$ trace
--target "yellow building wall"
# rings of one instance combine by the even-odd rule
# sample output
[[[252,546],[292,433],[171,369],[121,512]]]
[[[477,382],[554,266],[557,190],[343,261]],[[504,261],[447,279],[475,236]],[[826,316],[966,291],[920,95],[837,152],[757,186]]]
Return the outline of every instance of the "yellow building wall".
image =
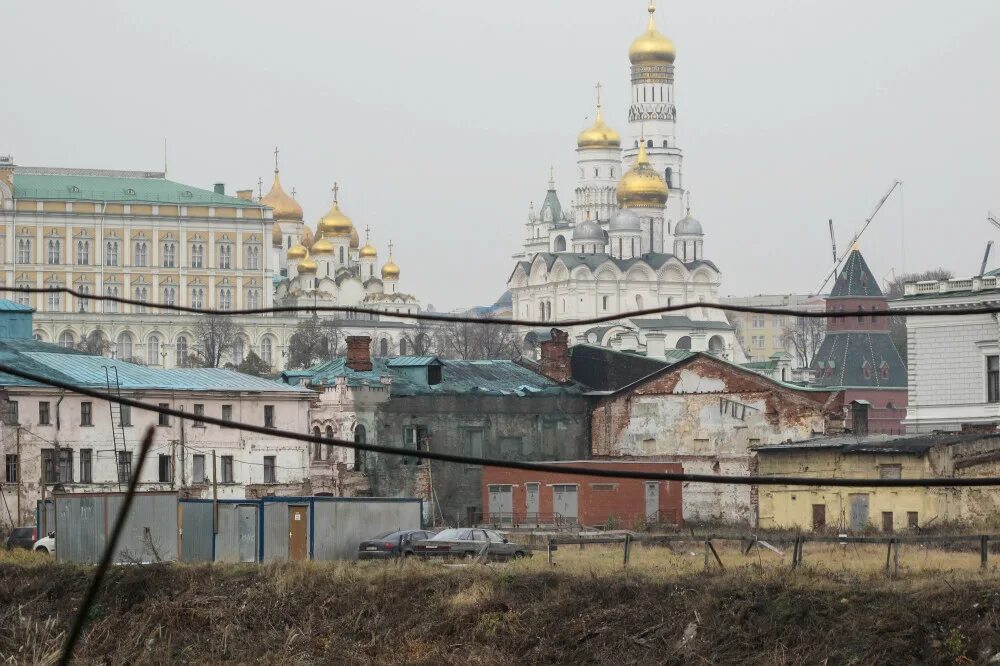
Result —
[[[759,525],[763,528],[792,528],[808,531],[813,529],[813,505],[823,505],[825,509],[825,524],[828,529],[845,530],[850,529],[851,513],[851,495],[868,495],[868,523],[870,528],[882,531],[884,511],[893,513],[893,529],[905,529],[908,524],[908,512],[916,512],[918,524],[922,526],[932,520],[939,523],[962,519],[965,494],[959,490],[940,488],[865,488],[762,486],[759,490]],[[880,465],[900,465],[902,478],[919,478],[933,476],[924,456],[860,454],[843,455],[838,452],[802,450],[798,452],[776,453],[758,452],[759,474],[841,478],[878,478]]]

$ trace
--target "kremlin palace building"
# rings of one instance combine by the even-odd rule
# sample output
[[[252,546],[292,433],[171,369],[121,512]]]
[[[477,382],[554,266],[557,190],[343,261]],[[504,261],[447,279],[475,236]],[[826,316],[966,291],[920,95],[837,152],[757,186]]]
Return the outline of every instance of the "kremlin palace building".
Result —
[[[369,242],[359,248],[359,234],[334,197],[330,211],[319,220],[316,235],[304,224],[302,208],[282,188],[276,164],[271,192],[255,200],[250,189],[228,196],[220,184],[212,192],[168,180],[165,173],[55,168],[20,167],[9,157],[0,157],[0,255],[3,263],[2,284],[17,287],[70,287],[85,294],[103,294],[145,301],[221,310],[267,308],[276,305],[344,305],[384,310],[387,315],[334,316],[343,335],[369,335],[380,353],[405,353],[406,322],[391,317],[391,313],[420,310],[419,301],[399,289],[400,270],[391,257],[376,271],[377,251]],[[119,304],[54,293],[7,293],[11,299],[34,308],[35,339],[70,346],[99,337],[110,355],[154,366],[173,367],[186,364],[194,348],[196,315],[159,310],[140,305]],[[304,312],[296,315],[234,316],[242,333],[229,361],[238,365],[251,349],[276,371],[284,368],[289,340]]]

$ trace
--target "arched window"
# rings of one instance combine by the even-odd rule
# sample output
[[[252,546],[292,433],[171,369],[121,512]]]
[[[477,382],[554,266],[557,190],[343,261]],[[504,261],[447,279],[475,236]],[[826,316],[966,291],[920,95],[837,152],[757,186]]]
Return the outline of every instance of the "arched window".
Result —
[[[153,366],[161,364],[160,349],[160,339],[158,335],[152,334],[147,338],[147,364]]]
[[[615,177],[615,171],[613,167],[611,167],[610,170],[610,177],[613,178]]]
[[[365,451],[355,450],[354,453],[354,470],[359,471],[363,471],[365,467]],[[354,431],[354,442],[360,444],[366,444],[366,428],[361,424],[356,424]]]
[[[313,458],[315,460],[322,460],[322,454],[323,444],[316,442],[314,444],[313,453],[314,451]],[[318,426],[314,426],[313,431],[313,435],[316,437],[321,437],[322,435],[320,428]]]
[[[653,141],[654,140],[651,139],[647,140],[647,148],[653,148]]]
[[[31,263],[31,240],[29,239],[22,238],[17,240],[17,250],[16,263]]]
[[[138,267],[146,267],[148,262],[148,246],[145,241],[135,242],[135,251],[134,264]]]
[[[667,185],[672,188],[674,185],[672,179],[672,168],[668,166],[665,170],[665,175],[664,177]]]
[[[692,346],[692,339],[688,336],[683,336],[677,341],[676,348],[684,350],[690,350]]]
[[[327,439],[334,439],[334,433],[333,429],[330,425],[326,425],[325,435]],[[333,450],[327,446],[326,457],[327,461],[332,458]]]
[[[268,336],[263,336],[260,342],[260,357],[269,367],[272,363],[273,355],[273,344],[272,339]]]
[[[567,245],[565,237],[560,235],[555,238],[554,243],[554,252],[562,252],[566,251]]]
[[[379,349],[379,355],[383,357],[388,356],[389,352],[389,348],[388,339],[384,338],[380,340]]]
[[[245,360],[246,352],[246,345],[243,337],[237,337],[233,349],[233,361],[235,365],[240,365]]]
[[[119,260],[118,256],[119,252],[119,246],[118,241],[107,241],[105,249],[105,266],[117,266]]]
[[[188,340],[186,336],[182,335],[177,338],[175,349],[175,365],[178,367],[186,367],[188,364]]]
[[[127,332],[123,332],[118,336],[117,343],[117,358],[128,362],[133,356],[133,343],[131,334]]]
[[[77,244],[77,265],[89,265],[90,247],[90,240],[80,240]]]
[[[400,340],[399,347],[400,351],[400,355],[403,356],[407,355],[407,343],[405,338]]]
[[[83,296],[83,294],[91,294],[90,287],[88,284],[81,284],[77,286],[77,291],[82,295],[77,299],[78,307],[78,311],[82,313],[85,312],[89,312],[91,308],[91,300]]]
[[[721,352],[725,350],[725,342],[723,338],[719,335],[715,335],[710,338],[708,347],[710,352]]]
[[[342,245],[339,249],[339,259],[341,264],[345,264],[345,250],[343,246]]]
[[[57,239],[50,239],[48,242],[48,250],[47,263],[52,264],[60,264],[61,246],[61,242]]]
[[[668,141],[665,139],[663,142],[663,148],[668,148]]]
[[[74,334],[70,331],[64,331],[59,338],[59,344],[64,347],[69,348],[73,348],[75,344],[75,338]]]
[[[640,310],[644,308],[644,301],[642,295],[638,294],[635,295],[635,300],[637,309],[641,309]]]

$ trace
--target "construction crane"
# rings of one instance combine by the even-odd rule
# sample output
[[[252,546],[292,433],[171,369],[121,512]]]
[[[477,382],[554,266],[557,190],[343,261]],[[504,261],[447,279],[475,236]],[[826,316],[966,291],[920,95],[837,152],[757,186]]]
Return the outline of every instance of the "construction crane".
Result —
[[[832,218],[829,221],[829,231],[831,240],[833,261],[836,263],[837,261],[837,249],[835,236],[833,223]]]
[[[903,183],[899,180],[895,180],[893,184],[877,204],[871,214],[865,221],[860,229],[852,238],[847,250],[838,258],[835,253],[833,268],[823,281],[817,290],[812,293],[821,294],[829,280],[836,274],[839,267],[847,257],[854,245],[865,231],[893,192]]]

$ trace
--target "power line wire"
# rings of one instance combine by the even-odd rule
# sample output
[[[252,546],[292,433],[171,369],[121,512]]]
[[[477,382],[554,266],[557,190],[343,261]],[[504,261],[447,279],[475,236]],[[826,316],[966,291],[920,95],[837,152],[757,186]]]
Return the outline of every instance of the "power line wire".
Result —
[[[291,306],[225,310],[198,308],[106,295],[86,294],[67,287],[20,287],[0,286],[0,292],[31,293],[64,293],[84,299],[118,303],[181,313],[226,316],[239,316],[267,314],[332,312],[383,316],[398,319],[443,323],[461,323],[537,327],[566,327],[592,325],[651,315],[672,313],[697,308],[705,308],[728,312],[824,319],[851,316],[851,312],[845,311],[807,310],[702,302],[654,307],[583,318],[558,321],[509,318],[487,318],[463,315],[391,312],[380,309],[335,305]],[[1000,305],[977,306],[928,309],[912,308],[865,310],[860,314],[873,317],[943,316],[1000,314]]]
[[[814,487],[822,486],[855,488],[868,487],[969,487],[1000,486],[1000,477],[874,479],[840,478],[819,478],[784,476],[737,476],[599,469],[569,465],[495,459],[432,451],[424,451],[355,442],[300,433],[191,413],[167,407],[163,407],[42,376],[0,363],[0,371],[8,374],[95,398],[192,421],[293,440],[383,454],[468,465],[484,466],[595,477],[742,485],[784,485]]]

